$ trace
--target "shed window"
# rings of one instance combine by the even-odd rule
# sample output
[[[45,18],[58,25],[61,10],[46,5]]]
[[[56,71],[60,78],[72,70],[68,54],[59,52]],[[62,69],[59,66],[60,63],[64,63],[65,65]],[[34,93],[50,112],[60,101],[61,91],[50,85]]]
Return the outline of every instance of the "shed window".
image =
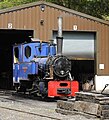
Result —
[[[17,63],[19,58],[19,50],[17,46],[14,50],[14,63]]]
[[[25,55],[28,59],[31,55],[31,47],[27,46],[25,48]]]

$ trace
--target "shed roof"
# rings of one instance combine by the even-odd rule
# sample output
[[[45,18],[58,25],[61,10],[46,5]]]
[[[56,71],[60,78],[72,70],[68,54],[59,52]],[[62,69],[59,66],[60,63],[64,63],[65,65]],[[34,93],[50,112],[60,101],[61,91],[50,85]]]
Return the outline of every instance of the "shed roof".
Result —
[[[65,7],[61,6],[51,3],[43,1],[38,1],[40,2],[35,2],[27,4],[25,4],[13,7],[0,10],[0,14],[2,14],[10,12],[19,10],[31,7],[38,6],[43,5],[41,4],[45,5],[55,8],[57,8],[58,9],[72,14],[85,18],[95,21],[108,25],[109,25],[109,22],[98,18],[92,16],[87,14],[83,13],[70,9],[69,9]]]

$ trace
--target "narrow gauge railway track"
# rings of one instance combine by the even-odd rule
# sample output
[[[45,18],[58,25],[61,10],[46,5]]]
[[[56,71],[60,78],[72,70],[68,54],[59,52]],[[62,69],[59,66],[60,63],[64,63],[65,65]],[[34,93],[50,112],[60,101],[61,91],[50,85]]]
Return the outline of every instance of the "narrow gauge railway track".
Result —
[[[57,99],[53,98],[41,98],[40,96],[36,96],[26,93],[24,94],[23,92],[19,93],[21,92],[18,93],[16,92],[12,92],[12,96],[21,97],[21,98],[25,98],[29,99],[42,101],[49,102],[57,101]]]
[[[0,91],[0,98],[3,98],[9,100],[17,101],[21,102],[21,100],[20,99],[16,99],[17,96],[17,98],[28,99],[37,100],[41,101],[50,102],[56,102],[57,100],[57,98],[44,98],[44,99],[39,96],[29,95],[31,94],[26,93],[24,94],[23,92],[19,92],[19,93],[15,91],[11,91],[5,90],[7,91]],[[13,96],[11,98],[7,98],[6,96]]]
[[[24,101],[28,98],[30,100],[37,100],[37,97],[34,97],[27,94],[20,94],[10,91],[11,92],[7,91],[9,92],[5,91],[0,91],[0,101],[4,103],[9,102],[10,105],[12,102],[18,103],[16,102],[23,104],[24,105],[25,103],[28,107],[28,104],[30,107],[30,104],[32,108],[33,107],[35,103],[34,104],[32,103],[31,105],[30,101],[26,100],[28,101]],[[27,114],[36,116],[44,118],[47,118],[51,120],[51,119],[56,120],[63,120],[57,117],[53,116],[52,116],[48,114],[47,116],[47,114],[39,113],[36,111],[36,112],[21,110],[23,109],[19,109],[12,107],[10,107],[0,104],[0,108],[3,109],[17,112]],[[38,100],[39,102],[39,97]],[[44,101],[43,99],[42,101]]]
[[[28,91],[27,93],[19,92],[19,93],[15,91],[0,91],[0,95],[4,95],[2,94],[7,95],[11,95],[16,97],[27,98],[29,99],[42,101],[49,102],[57,102],[57,100],[65,100],[65,101],[71,98],[64,97],[56,98],[58,97],[52,98],[41,98],[40,96],[36,96],[28,94]]]
[[[53,117],[40,114],[36,113],[28,112],[21,110],[14,109],[6,107],[0,106],[0,108],[1,108],[13,111],[24,113],[37,116],[45,118],[49,118],[55,120],[61,120],[61,119]]]
[[[18,97],[21,97],[19,96],[14,97],[13,94],[15,92],[11,91],[0,91],[0,100],[3,101],[9,100],[10,101],[23,102],[20,98],[18,99]],[[16,97],[17,97],[17,98],[16,98]]]
[[[43,99],[39,96],[29,95],[31,94],[18,93],[15,91],[5,91],[1,92],[0,90],[0,98],[7,100],[12,100],[13,101],[25,103],[24,99],[34,100],[46,102],[57,102],[57,100],[64,100],[65,101],[69,99],[67,98],[45,98]],[[12,97],[7,97],[10,96]]]

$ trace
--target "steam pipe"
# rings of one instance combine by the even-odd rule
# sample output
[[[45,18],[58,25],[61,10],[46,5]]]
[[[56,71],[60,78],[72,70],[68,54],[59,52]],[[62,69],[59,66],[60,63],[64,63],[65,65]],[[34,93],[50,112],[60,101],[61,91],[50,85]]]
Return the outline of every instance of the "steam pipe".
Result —
[[[62,51],[63,43],[62,30],[62,17],[58,17],[58,36],[56,37],[57,43],[57,55],[62,55]]]

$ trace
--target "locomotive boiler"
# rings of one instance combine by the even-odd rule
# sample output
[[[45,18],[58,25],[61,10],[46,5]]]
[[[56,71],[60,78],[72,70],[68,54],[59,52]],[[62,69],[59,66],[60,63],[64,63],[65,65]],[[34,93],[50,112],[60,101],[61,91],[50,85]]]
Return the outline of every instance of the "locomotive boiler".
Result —
[[[78,90],[78,83],[77,81],[72,79],[71,74],[71,63],[69,59],[66,56],[62,55],[62,43],[63,39],[60,32],[57,38],[57,45],[52,42],[54,41],[48,42],[44,42],[36,41],[29,43],[24,43],[16,45],[13,46],[13,84],[17,92],[28,92],[31,94],[37,95],[43,97],[41,98],[50,97],[69,96],[75,96],[75,92],[79,91]],[[59,28],[59,31],[61,31],[61,28]]]

